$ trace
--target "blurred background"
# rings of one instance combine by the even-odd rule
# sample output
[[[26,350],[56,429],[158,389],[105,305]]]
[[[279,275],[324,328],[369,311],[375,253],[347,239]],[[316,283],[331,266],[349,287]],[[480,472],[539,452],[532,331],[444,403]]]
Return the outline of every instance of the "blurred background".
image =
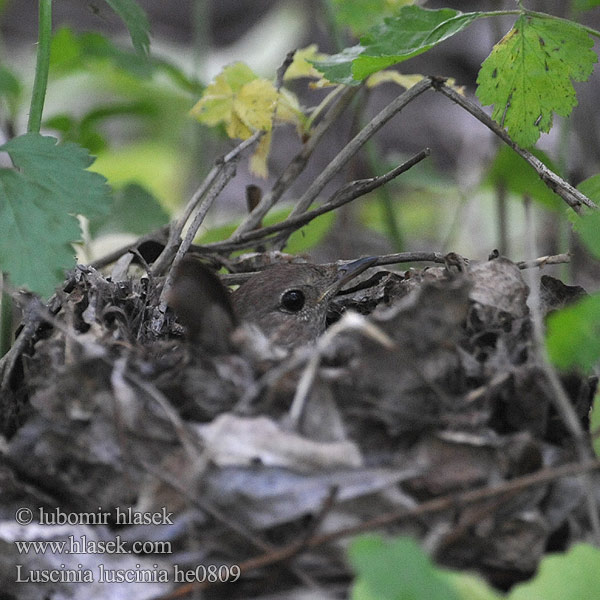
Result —
[[[55,0],[54,5],[55,36],[43,132],[85,145],[97,159],[92,168],[106,176],[115,191],[113,216],[90,224],[81,259],[89,260],[166,222],[188,199],[217,158],[236,144],[222,129],[202,126],[188,115],[204,88],[227,64],[242,60],[261,76],[272,79],[288,51],[316,43],[321,52],[333,53],[356,42],[356,32],[339,18],[344,3],[337,0],[179,0],[138,0],[150,20],[152,37],[150,62],[135,54],[123,24],[103,0]],[[483,125],[441,95],[428,92],[409,105],[376,135],[373,142],[325,189],[323,199],[345,182],[383,172],[427,146],[432,149],[431,157],[392,183],[333,215],[325,215],[293,236],[288,251],[308,253],[316,260],[333,260],[366,254],[409,250],[454,251],[473,259],[485,259],[494,248],[515,261],[526,259],[523,193],[533,196],[538,256],[576,250],[571,265],[554,268],[553,275],[597,290],[598,270],[573,238],[563,202],[544,188],[521,162],[499,153],[500,143]],[[0,105],[0,134],[2,141],[25,132],[34,67],[37,30],[37,0],[0,0],[0,89],[19,84],[16,93],[5,94]],[[555,119],[555,128],[538,143],[548,164],[575,185],[600,171],[599,68],[586,83],[576,83],[579,103],[569,120]],[[453,77],[469,97],[474,97],[478,69],[493,47],[510,28],[515,17],[480,20],[438,47],[397,67],[398,71]],[[267,190],[302,146],[292,126],[284,125],[275,130],[267,180],[253,176],[243,160],[234,179],[225,189],[202,229],[203,241],[220,239],[232,231],[245,213],[245,187],[251,183]],[[326,136],[305,171],[281,203],[289,205],[368,119],[403,90],[392,83],[362,92]],[[583,11],[586,1],[532,1],[524,2],[528,8],[570,18],[600,29],[600,9]],[[514,9],[515,1],[439,1],[420,2],[427,8],[451,7],[462,11]],[[309,88],[307,79],[289,85],[305,107],[316,106],[327,92]],[[519,177],[520,184],[497,175],[508,171]]]

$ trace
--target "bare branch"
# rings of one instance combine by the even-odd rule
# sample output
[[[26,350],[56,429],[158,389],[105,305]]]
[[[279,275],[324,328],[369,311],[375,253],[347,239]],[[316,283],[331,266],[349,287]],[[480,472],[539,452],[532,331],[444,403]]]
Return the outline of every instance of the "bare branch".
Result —
[[[583,205],[593,208],[597,208],[594,202],[552,171],[530,152],[517,145],[503,128],[492,119],[477,105],[458,93],[439,78],[431,78],[432,86],[437,90],[470,113],[499,137],[533,167],[546,186],[562,198],[579,215]]]
[[[240,236],[237,241],[229,240],[222,242],[217,242],[200,247],[195,247],[195,250],[200,252],[207,251],[231,251],[243,248],[253,244],[257,240],[262,240],[272,234],[282,231],[292,233],[315,218],[333,210],[387,183],[430,155],[430,149],[425,149],[414,156],[410,159],[381,176],[353,181],[345,185],[333,194],[331,199],[318,208],[295,217],[290,216],[286,219],[276,224],[251,231]]]
[[[408,104],[433,85],[431,79],[425,78],[400,95],[379,113],[348,143],[319,175],[298,201],[290,216],[294,217],[306,211],[327,184],[373,135]],[[288,235],[282,234],[278,239],[275,245],[276,249],[281,249],[287,241]]]
[[[233,243],[241,240],[242,235],[256,228],[270,209],[277,203],[285,192],[302,172],[314,150],[324,134],[337,119],[357,92],[358,88],[354,87],[344,89],[340,86],[340,97],[336,104],[331,108],[326,115],[314,129],[298,155],[292,160],[276,182],[270,192],[265,195],[256,207],[237,228],[230,238]]]
[[[180,218],[171,224],[168,240],[164,250],[155,262],[153,266],[153,273],[156,275],[162,273],[167,269],[179,246],[182,232],[185,226],[195,209],[210,190],[213,189],[218,178],[229,163],[236,163],[239,159],[240,154],[259,140],[266,133],[263,131],[257,131],[249,138],[243,141],[227,154],[216,161],[214,166],[198,189],[194,193],[185,208]],[[214,198],[209,202],[212,204]]]

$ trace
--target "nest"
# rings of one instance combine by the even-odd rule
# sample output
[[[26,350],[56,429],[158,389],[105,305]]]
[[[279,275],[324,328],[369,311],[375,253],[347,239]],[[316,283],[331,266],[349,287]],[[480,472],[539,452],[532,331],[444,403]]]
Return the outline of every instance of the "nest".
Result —
[[[38,597],[41,588],[52,598],[57,583],[15,582],[14,564],[21,564],[21,577],[42,571],[92,577],[69,584],[70,598],[157,598],[204,588],[207,598],[291,598],[303,591],[334,595],[348,589],[353,577],[345,561],[346,542],[359,532],[384,529],[387,534],[416,536],[441,565],[478,571],[501,590],[531,576],[546,551],[563,549],[586,536],[589,527],[576,444],[556,405],[555,390],[537,349],[527,299],[530,291],[517,264],[500,257],[474,265],[449,254],[445,266],[399,273],[383,269],[331,302],[328,329],[315,345],[284,353],[245,328],[234,332],[234,349],[219,356],[189,342],[169,310],[158,336],[151,326],[164,280],[143,273],[116,280],[90,267],[78,267],[48,307],[35,310],[27,346],[23,348],[4,393],[3,429],[7,438],[2,469],[3,540],[0,567],[7,594],[22,598]],[[571,409],[585,431],[589,428],[588,416],[597,381],[573,374],[562,378]],[[545,276],[540,281],[541,310],[544,315],[583,293]],[[14,540],[86,540],[74,553],[18,553]],[[128,554],[93,553],[89,550],[117,540],[129,550],[137,540],[148,544]],[[146,582],[102,584],[117,572],[154,576]],[[227,585],[198,576],[198,567],[222,569]],[[31,509],[33,523],[19,527],[13,522],[17,509]],[[177,578],[182,572],[195,573],[188,584]]]

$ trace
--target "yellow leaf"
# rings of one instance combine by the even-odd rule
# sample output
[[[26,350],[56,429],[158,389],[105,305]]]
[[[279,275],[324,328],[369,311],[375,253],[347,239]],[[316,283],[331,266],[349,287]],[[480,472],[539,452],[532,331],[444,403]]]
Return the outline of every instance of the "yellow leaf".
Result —
[[[318,52],[318,47],[316,44],[312,44],[304,48],[296,51],[292,64],[288,68],[285,73],[284,78],[285,81],[306,77],[321,79],[323,74],[320,74],[308,60],[323,60],[327,55]]]
[[[206,125],[213,126],[223,122],[227,123],[231,120],[234,100],[238,92],[248,83],[258,78],[245,63],[238,62],[226,67],[204,91],[201,98],[191,110],[189,114]]]
[[[257,79],[243,86],[233,101],[233,112],[251,133],[244,136],[239,135],[234,136],[243,139],[250,136],[255,131],[259,130],[270,131],[272,126],[278,94],[273,84],[269,81],[265,79]]]
[[[425,77],[420,74],[410,74],[406,75],[393,70],[382,70],[371,75],[367,78],[366,83],[369,88],[371,88],[384,83],[390,82],[395,83],[406,89],[409,89],[423,79]],[[464,86],[457,86],[455,78],[446,78],[446,84],[460,94],[464,96]]]
[[[266,180],[268,174],[268,168],[267,161],[270,150],[271,141],[272,137],[272,133],[269,131],[261,138],[249,161],[249,168],[251,173]]]
[[[367,87],[374,87],[383,83],[392,82],[406,89],[409,89],[423,79],[424,76],[419,74],[411,74],[407,75],[391,70],[384,70],[377,72],[368,77],[367,82]]]

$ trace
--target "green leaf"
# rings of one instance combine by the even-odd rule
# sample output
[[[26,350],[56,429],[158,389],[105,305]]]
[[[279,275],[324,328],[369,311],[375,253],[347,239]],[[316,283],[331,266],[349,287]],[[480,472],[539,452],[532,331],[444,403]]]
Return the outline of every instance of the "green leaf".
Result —
[[[7,151],[18,170],[0,169],[0,270],[9,273],[13,285],[26,287],[45,296],[51,294],[55,287],[64,277],[63,269],[75,265],[75,256],[70,244],[81,237],[76,214],[91,216],[101,214],[107,210],[108,190],[104,177],[86,170],[93,160],[86,151],[72,143],[56,144],[57,139],[29,133],[13,139],[0,147],[0,151]]]
[[[542,182],[536,171],[513,150],[506,145],[502,145],[489,169],[485,184],[495,186],[502,186],[508,191],[519,196],[527,195],[548,208],[555,210],[563,210],[563,201]],[[544,163],[547,167],[556,172],[556,168],[545,153],[536,150],[532,153]]]
[[[373,73],[423,53],[467,27],[473,20],[488,15],[480,12],[464,13],[451,9],[428,10],[415,6],[405,6],[399,11],[397,16],[386,18],[383,23],[376,26],[360,39],[360,45],[350,48],[323,61],[314,61],[314,65],[329,81],[347,84],[350,76],[355,80],[361,80]]]
[[[477,80],[478,84],[477,95],[483,105],[494,105],[492,117],[507,129],[515,142],[524,147],[533,145],[538,139],[541,132],[548,132],[552,126],[553,112],[566,117],[577,103],[572,81],[584,81],[589,77],[598,58],[592,50],[593,42],[584,28],[576,23],[543,16],[521,15],[510,31],[494,48],[483,64]]]
[[[600,587],[600,550],[588,544],[576,544],[570,548],[568,552],[564,554],[549,555],[542,560],[536,576],[526,583],[517,585],[508,596],[508,600],[563,600],[567,599],[588,600],[597,600]]]
[[[550,315],[547,321],[546,345],[549,357],[553,364],[562,370],[578,369],[588,373],[598,361],[600,354],[600,294],[594,294],[570,306],[564,308]]]
[[[98,217],[90,220],[89,227],[90,233],[95,237],[103,233],[125,232],[142,235],[169,222],[169,215],[155,197],[145,188],[139,184],[131,183],[115,193],[111,211],[107,217]]]
[[[445,577],[434,567],[429,558],[414,540],[406,537],[388,541],[377,535],[364,535],[353,541],[348,552],[350,561],[358,576],[352,592],[352,600],[458,600],[456,593]]]
[[[335,19],[338,24],[350,27],[353,33],[359,35],[365,32],[371,27],[381,20],[382,16],[388,16],[394,11],[405,5],[414,3],[414,0],[333,0],[334,13]]]
[[[309,61],[323,74],[325,78],[331,82],[347,85],[359,85],[359,81],[355,79],[352,73],[352,66],[353,62],[364,50],[363,46],[358,45],[345,49],[341,52],[321,60]]]
[[[459,32],[485,13],[464,13],[451,9],[430,10],[415,6],[407,6],[400,10],[398,16],[384,19],[384,23],[376,26],[360,39],[360,44],[366,48],[354,61],[352,71],[355,79],[362,79],[375,72],[423,53]]]
[[[97,71],[97,62],[106,61],[136,78],[147,79],[157,73],[164,73],[182,90],[198,95],[202,92],[203,88],[201,83],[188,77],[182,70],[165,60],[120,49],[109,40],[97,33],[87,33],[75,34],[70,28],[64,27],[57,30],[53,37],[51,49],[51,74],[56,77],[70,74],[79,70],[89,71]]]
[[[80,229],[76,218],[58,210],[56,206],[49,202],[43,189],[30,181],[22,174],[9,169],[0,169],[0,270],[9,274],[11,283],[18,287],[25,287],[44,296],[52,295],[56,285],[64,279],[64,270],[75,265],[75,253],[70,243],[80,238]]]
[[[56,138],[32,133],[27,134],[14,138],[0,147],[0,151],[8,152],[13,162],[29,180],[46,191],[48,195],[48,203],[56,202],[64,212],[72,214],[81,214],[89,217],[106,212],[109,190],[104,177],[87,169],[94,161],[87,151],[74,143],[68,142],[57,144]]]
[[[118,14],[125,24],[130,34],[134,48],[140,53],[145,55],[148,54],[150,44],[149,33],[150,25],[146,13],[138,4],[135,0],[106,0],[107,4]]]

